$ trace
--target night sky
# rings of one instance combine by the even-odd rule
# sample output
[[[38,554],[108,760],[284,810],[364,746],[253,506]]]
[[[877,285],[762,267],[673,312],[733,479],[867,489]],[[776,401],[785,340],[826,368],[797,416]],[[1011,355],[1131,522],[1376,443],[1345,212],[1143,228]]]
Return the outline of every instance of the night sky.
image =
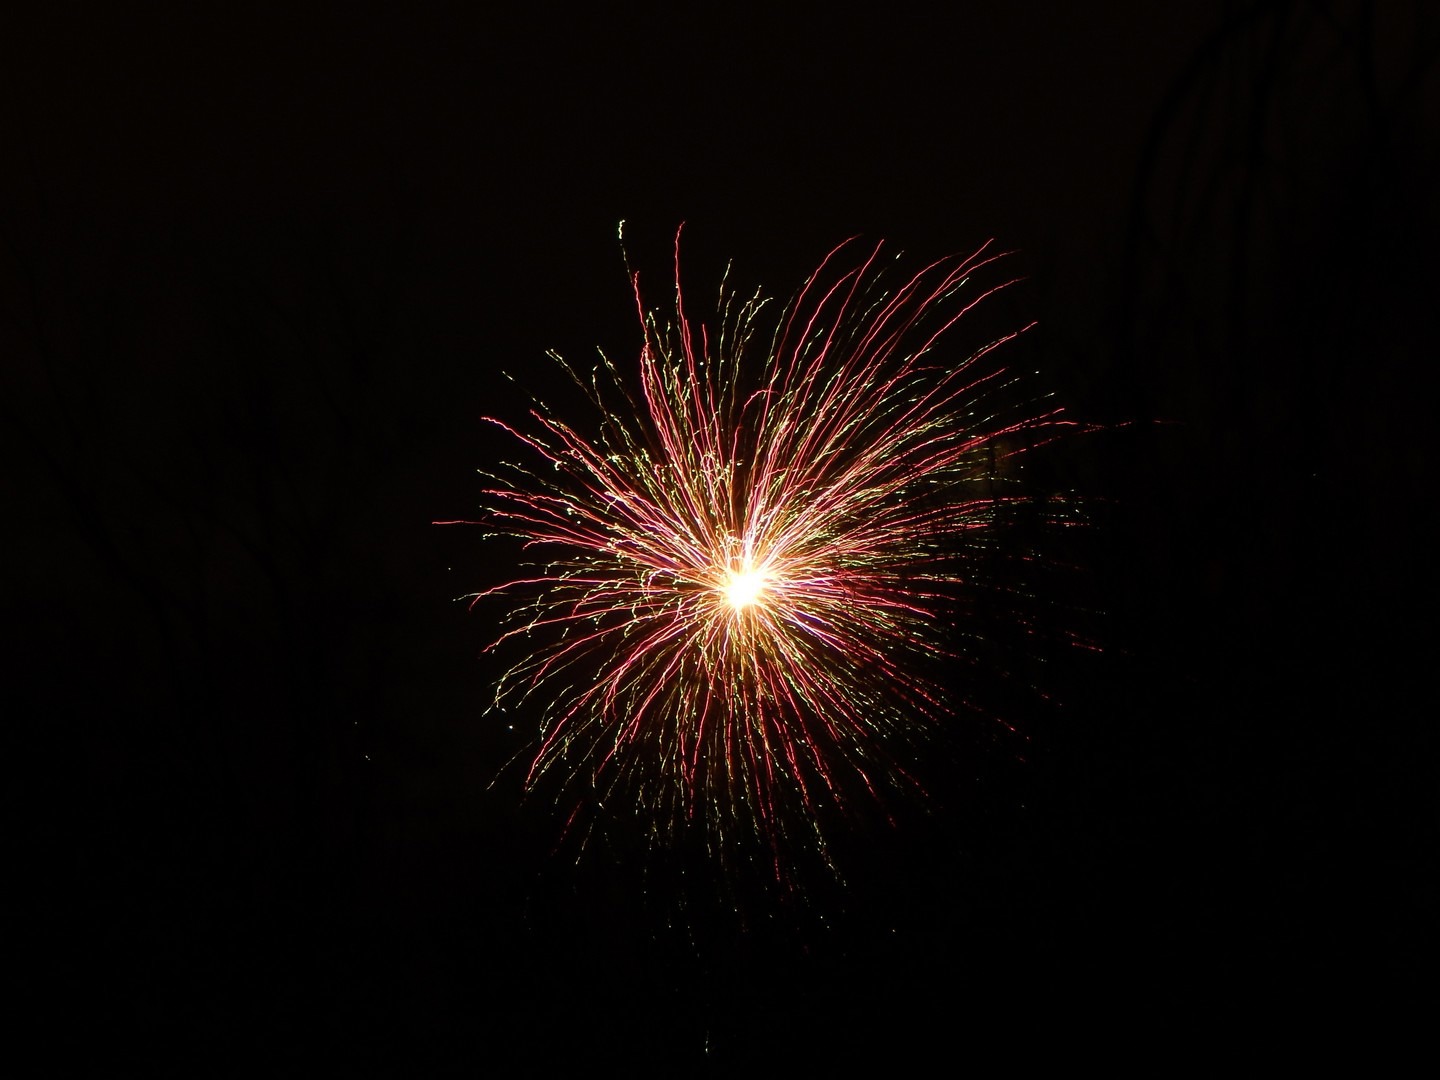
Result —
[[[431,1072],[540,1065],[713,1076],[876,1059],[901,1067],[1036,1046],[1066,1022],[1111,1032],[1233,1008],[1260,1015],[1433,1000],[1440,845],[1435,733],[1433,399],[1440,219],[1440,18],[1431,4],[1347,3],[880,5],[860,17],[818,4],[747,16],[731,5],[643,4],[578,15],[560,6],[487,13],[479,4],[93,5],[8,17],[0,42],[0,399],[3,445],[11,942],[30,1029],[59,1061],[96,1066],[182,1060],[202,1074],[255,1075],[255,1067]],[[855,235],[926,261],[996,242],[1022,281],[983,313],[986,330],[1036,323],[1006,357],[1096,430],[1046,454],[1037,482],[1086,496],[1090,528],[1038,540],[1057,564],[1040,643],[993,699],[1020,734],[970,714],[939,735],[921,769],[933,798],[849,822],[836,844],[841,880],[806,866],[797,889],[779,889],[744,857],[722,874],[697,844],[651,849],[632,814],[600,815],[584,850],[560,841],[554,806],[524,795],[511,761],[528,736],[487,715],[496,613],[455,599],[500,580],[511,557],[472,529],[430,523],[476,516],[482,470],[514,452],[482,415],[523,418],[527,389],[565,401],[545,352],[633,364],[641,342],[616,227],[625,220],[625,251],[657,305],[667,298],[677,226],[691,301],[703,313],[723,274],[785,300],[836,243]],[[1063,649],[1070,628],[1102,649]]]

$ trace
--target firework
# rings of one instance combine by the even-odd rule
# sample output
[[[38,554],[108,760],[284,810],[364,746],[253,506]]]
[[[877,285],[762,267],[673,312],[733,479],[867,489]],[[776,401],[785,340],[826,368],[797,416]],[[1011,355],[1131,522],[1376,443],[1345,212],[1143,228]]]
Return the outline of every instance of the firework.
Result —
[[[516,539],[536,558],[520,577],[472,596],[509,598],[508,621],[490,649],[516,648],[522,655],[496,685],[496,707],[514,709],[530,701],[541,717],[537,740],[525,757],[528,787],[554,777],[567,819],[588,803],[633,810],[658,838],[698,824],[713,845],[738,835],[763,838],[776,859],[799,842],[824,850],[822,821],[907,779],[899,749],[953,711],[934,673],[966,657],[954,624],[966,597],[984,588],[976,555],[1016,495],[1005,486],[1016,456],[1053,437],[1066,423],[1057,410],[1013,405],[1015,381],[992,355],[1022,327],[957,358],[940,345],[959,320],[1011,280],[980,286],[1002,256],[983,248],[900,275],[896,261],[848,242],[831,252],[789,305],[777,311],[760,293],[738,294],[723,284],[717,313],[709,323],[691,323],[681,288],[677,232],[674,309],[663,316],[645,307],[638,273],[630,276],[643,334],[637,373],[623,371],[603,355],[588,375],[550,354],[594,405],[587,430],[537,402],[526,425],[491,419],[523,445],[526,459],[490,477],[483,499],[491,533]]]

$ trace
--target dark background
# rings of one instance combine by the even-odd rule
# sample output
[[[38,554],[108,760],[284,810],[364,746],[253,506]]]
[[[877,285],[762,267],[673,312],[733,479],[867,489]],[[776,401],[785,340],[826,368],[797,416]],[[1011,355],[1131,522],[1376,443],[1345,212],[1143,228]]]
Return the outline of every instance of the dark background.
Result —
[[[995,1021],[1038,1036],[1065,1019],[1181,1018],[1218,1007],[1266,1012],[1433,1000],[1437,838],[1432,545],[1440,18],[1429,3],[880,5],[862,16],[815,4],[755,15],[717,4],[482,12],[477,4],[130,5],[8,16],[0,52],[0,257],[7,701],[13,972],[52,1053],[98,1064],[195,1053],[205,1072],[247,1072],[253,1062],[396,1068],[571,1063],[722,1075],[823,1058],[907,1061],[999,1040]],[[994,314],[1040,325],[1011,348],[1078,417],[1108,426],[1051,456],[1049,480],[1090,496],[1093,527],[1053,552],[1078,567],[1055,596],[1057,627],[1075,618],[1105,651],[1042,657],[1054,708],[1014,703],[1024,743],[966,728],[933,764],[934,803],[843,839],[845,884],[815,879],[796,897],[737,874],[717,882],[694,852],[646,853],[621,820],[602,825],[583,859],[554,848],[554,819],[497,774],[522,739],[485,716],[494,619],[452,601],[500,572],[476,531],[429,524],[476,514],[480,469],[509,450],[478,418],[523,410],[501,369],[549,389],[543,351],[633,358],[639,341],[615,228],[624,218],[630,258],[663,301],[676,225],[701,311],[722,273],[785,297],[837,241],[858,233],[930,260],[996,238],[1025,279]]]

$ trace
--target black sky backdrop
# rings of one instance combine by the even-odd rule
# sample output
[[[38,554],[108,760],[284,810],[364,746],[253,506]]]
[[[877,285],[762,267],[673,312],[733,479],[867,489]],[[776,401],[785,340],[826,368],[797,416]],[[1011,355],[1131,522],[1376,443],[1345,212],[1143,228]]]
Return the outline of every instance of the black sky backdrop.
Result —
[[[1431,4],[1348,3],[884,5],[858,15],[814,4],[754,15],[721,4],[487,11],[471,4],[67,7],[7,16],[0,62],[0,312],[5,520],[12,938],[33,1021],[65,1055],[97,1065],[196,1052],[206,1072],[245,1073],[253,1061],[409,1068],[566,1062],[715,1076],[822,1058],[919,1062],[938,1047],[985,1045],[996,1018],[1037,1033],[1064,1019],[1184,1017],[1222,1002],[1263,1011],[1433,999],[1437,846],[1431,380],[1435,351],[1440,18]],[[930,260],[996,239],[1025,280],[986,315],[1000,325],[1040,324],[1011,350],[1078,417],[1110,427],[1050,457],[1046,481],[1091,495],[1093,527],[1054,550],[1078,569],[1055,587],[1056,626],[1075,618],[1105,651],[1045,657],[1054,708],[1015,703],[1027,741],[961,729],[932,764],[936,801],[844,838],[846,885],[819,880],[798,900],[744,879],[715,882],[694,852],[646,853],[621,820],[602,824],[586,858],[553,849],[555,821],[497,773],[524,741],[482,712],[494,666],[480,655],[494,622],[453,599],[495,580],[497,555],[473,531],[429,522],[474,516],[481,469],[510,450],[480,416],[521,416],[526,403],[501,372],[558,395],[544,351],[632,360],[639,336],[615,230],[624,218],[629,259],[663,301],[680,221],[691,300],[702,310],[730,259],[732,280],[785,298],[836,242],[856,234]]]

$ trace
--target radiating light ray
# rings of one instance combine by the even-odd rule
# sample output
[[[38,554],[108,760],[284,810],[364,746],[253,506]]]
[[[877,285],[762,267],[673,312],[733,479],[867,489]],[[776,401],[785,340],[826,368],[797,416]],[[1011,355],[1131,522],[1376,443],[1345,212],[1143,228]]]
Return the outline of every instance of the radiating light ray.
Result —
[[[845,266],[853,241],[834,249],[764,336],[769,307],[760,292],[743,298],[723,287],[714,324],[692,324],[681,288],[677,232],[674,315],[667,321],[645,306],[638,273],[630,276],[643,334],[636,383],[604,355],[588,378],[551,354],[595,407],[592,435],[536,403],[525,426],[489,419],[516,439],[531,461],[493,475],[484,491],[485,525],[543,557],[526,574],[472,596],[510,598],[508,621],[489,649],[524,648],[496,686],[497,708],[536,704],[542,719],[525,782],[557,777],[568,801],[630,805],[657,838],[697,824],[717,840],[745,833],[767,841],[780,875],[786,848],[801,842],[823,847],[822,811],[873,798],[906,776],[894,750],[952,711],[932,672],[966,658],[954,625],[963,598],[990,588],[975,553],[1022,495],[1009,486],[1016,457],[1076,426],[1058,411],[1029,405],[994,353],[1024,328],[958,357],[941,346],[959,321],[1011,281],[977,287],[1001,257],[985,246],[967,258],[941,259],[899,279],[878,245]]]

